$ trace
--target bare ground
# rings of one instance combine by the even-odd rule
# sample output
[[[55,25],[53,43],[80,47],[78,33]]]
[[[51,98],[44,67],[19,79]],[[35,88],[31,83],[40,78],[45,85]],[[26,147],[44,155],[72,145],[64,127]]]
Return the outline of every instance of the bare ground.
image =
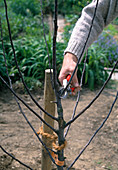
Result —
[[[39,170],[41,167],[41,145],[26,122],[23,117],[20,113],[16,104],[14,98],[11,94],[8,89],[2,89],[0,93],[0,143],[8,152],[12,154],[17,158],[31,167],[36,170]],[[105,125],[96,136],[92,142],[85,151],[73,167],[73,169],[80,170],[105,170],[103,169],[112,170],[118,170],[118,101],[117,101],[109,118]],[[66,139],[68,144],[65,149],[66,163],[66,167],[70,165],[88,141],[93,134],[97,129],[106,117],[115,98],[116,93],[117,89],[112,89],[106,88],[101,95],[93,105],[81,116],[75,121],[71,127]],[[25,170],[28,169],[12,159],[1,150],[0,151],[0,170],[9,170],[13,169],[18,170]],[[78,114],[95,96],[99,90],[91,91],[87,89],[82,89],[81,95],[80,102],[77,109]],[[66,100],[63,100],[64,116],[66,122],[70,120],[76,100],[76,97],[69,96]],[[29,112],[25,106],[22,106],[24,111],[28,117],[28,118],[37,131],[41,125],[41,122],[33,114]],[[40,110],[33,103],[28,95],[23,92],[21,88],[17,89],[17,93],[24,99],[26,103],[30,105],[36,112],[40,114]],[[43,107],[43,93],[38,92],[32,94]]]

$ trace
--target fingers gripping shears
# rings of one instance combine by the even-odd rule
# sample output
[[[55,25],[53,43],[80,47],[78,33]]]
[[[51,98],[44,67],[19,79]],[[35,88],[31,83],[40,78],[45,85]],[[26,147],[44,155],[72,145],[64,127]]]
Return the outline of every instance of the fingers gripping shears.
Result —
[[[70,73],[66,78],[66,79],[63,80],[63,86],[60,91],[60,93],[63,95],[59,96],[63,99],[67,97],[68,92],[72,93],[75,89],[75,87],[71,87],[71,85],[68,86],[67,90],[63,93],[62,94],[63,91],[66,87],[71,77]]]

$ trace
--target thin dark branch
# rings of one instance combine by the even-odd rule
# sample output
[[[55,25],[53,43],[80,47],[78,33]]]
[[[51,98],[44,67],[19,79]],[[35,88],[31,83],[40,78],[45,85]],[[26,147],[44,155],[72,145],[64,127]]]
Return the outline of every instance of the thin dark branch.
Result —
[[[49,150],[43,142],[33,127],[30,122],[27,118],[27,117],[23,111],[21,107],[20,106],[20,110],[27,123],[28,123],[30,127],[33,131],[36,136],[40,142],[44,147],[48,153],[53,163],[55,164],[55,162],[51,155]]]
[[[110,80],[113,73],[118,63],[118,60],[117,60],[108,78],[105,82],[104,84],[98,93],[92,101],[80,112],[77,116],[72,119],[74,120],[70,120],[65,126],[66,127],[70,124],[72,123],[81,115],[93,104],[100,95],[109,81]]]
[[[6,71],[9,82],[11,89],[13,89],[12,84],[12,82],[8,72],[7,60],[6,59],[5,50],[4,46],[3,39],[2,27],[1,18],[0,19],[0,23],[1,35],[1,39],[3,51],[3,54],[5,63]],[[15,96],[14,95],[15,100],[19,107],[20,109],[20,104]]]
[[[42,0],[40,0],[41,9],[40,7],[41,11],[41,16],[43,28],[44,38],[46,46],[46,49],[48,57],[49,65],[50,72],[51,84],[53,89],[54,89],[53,85],[52,81],[53,83],[52,78],[52,73],[51,69],[52,67],[49,53],[48,44],[47,43],[45,29],[44,22],[43,9],[42,11],[43,5],[42,4]]]
[[[53,74],[54,88],[57,93],[57,80],[56,65],[56,45],[57,31],[58,28],[57,23],[57,16],[58,10],[57,9],[58,3],[57,5],[57,0],[55,0],[55,10],[54,15],[55,13],[54,18],[54,26],[53,41]]]
[[[6,71],[8,78],[10,86],[11,88],[12,86],[11,79],[10,79],[8,71],[7,63],[5,54],[5,50],[3,40],[3,35],[2,28],[1,17],[0,19],[0,25],[1,35],[1,39],[3,52],[4,59],[5,63]]]
[[[82,154],[92,141],[93,139],[99,131],[104,125],[106,121],[107,121],[109,117],[116,102],[118,98],[118,91],[115,98],[115,99],[113,103],[107,116],[103,122],[93,135],[89,141],[82,150],[73,162],[68,169],[68,170],[72,167]]]
[[[48,153],[53,163],[55,164],[55,162],[51,155],[49,150],[53,151],[54,152],[53,150],[49,148],[50,149],[48,149],[39,136],[33,127],[25,114],[22,109],[19,103],[19,108],[22,114],[26,121],[29,125],[32,130],[40,142],[46,150]],[[18,160],[16,159],[15,159],[16,161]],[[19,161],[18,162],[21,164]],[[13,159],[14,159],[14,158],[13,157]]]
[[[26,89],[33,102],[46,114],[53,119],[57,121],[57,118],[53,116],[44,110],[33,97],[30,92],[27,86],[24,81],[23,77],[18,64],[15,51],[12,39],[10,25],[8,17],[7,6],[6,0],[4,0],[6,15],[6,17],[8,28],[10,40],[11,45],[13,52],[15,62],[20,76],[24,86]]]
[[[4,152],[11,157],[22,165],[31,170],[34,170],[32,168],[22,162],[18,159],[13,156],[13,155],[9,153],[0,145],[0,147],[2,150]]]
[[[16,99],[19,99],[31,112],[35,114],[33,115],[35,115],[45,124],[56,133],[58,132],[51,126],[46,122],[45,122],[43,118],[41,117],[29,106],[15,93],[13,89],[10,88],[10,87],[4,79],[0,76],[0,78],[3,82],[9,89],[14,95],[16,97],[18,98]]]
[[[86,64],[88,55],[88,51],[87,49],[86,56],[84,61],[84,65],[81,78],[80,83],[81,88],[82,86],[83,80],[86,67]]]
[[[93,25],[93,24],[96,14],[98,6],[98,4],[99,0],[97,0],[95,9],[94,14],[92,19],[91,24],[87,38],[81,53],[75,68],[69,81],[66,87],[63,91],[62,94],[64,94],[64,93],[67,89],[72,80],[73,77],[76,71],[79,64],[84,53],[89,39]]]
[[[88,54],[88,53],[87,51],[86,56],[84,61],[84,65],[81,78],[80,83],[80,87],[82,87],[82,84],[85,71],[87,58]],[[73,113],[71,120],[73,120],[74,116],[75,116],[76,110],[79,102],[80,96],[80,91],[78,91],[78,94],[76,103],[74,108]],[[71,124],[67,127],[67,129],[65,133],[65,137],[66,137],[69,131]]]
[[[29,125],[33,131],[34,133],[37,137],[39,141],[40,141],[47,151],[50,157],[53,162],[54,164],[55,162],[50,153],[48,149],[44,143],[43,143],[41,139],[38,135],[33,127],[30,122],[27,118],[24,112],[23,111],[21,106],[20,105],[20,104],[15,96],[14,96],[17,103],[19,107],[20,111],[25,119],[26,121]],[[7,62],[6,61],[5,50],[3,41],[2,26],[1,21],[1,17],[0,19],[0,23],[1,35],[1,39],[3,51],[4,60],[5,62],[6,70],[10,85],[11,89],[14,89],[12,88],[12,84],[8,71]]]

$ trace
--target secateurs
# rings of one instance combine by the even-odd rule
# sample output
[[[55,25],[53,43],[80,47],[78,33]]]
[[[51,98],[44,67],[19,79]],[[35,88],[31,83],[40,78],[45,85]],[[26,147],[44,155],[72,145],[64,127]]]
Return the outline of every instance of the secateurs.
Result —
[[[67,78],[63,80],[63,86],[60,91],[61,96],[59,96],[63,99],[67,97],[68,92],[72,93],[75,89],[75,87],[71,87],[71,85],[69,85],[67,89],[63,94],[63,92],[67,85],[71,77],[71,75],[69,75],[66,77]]]

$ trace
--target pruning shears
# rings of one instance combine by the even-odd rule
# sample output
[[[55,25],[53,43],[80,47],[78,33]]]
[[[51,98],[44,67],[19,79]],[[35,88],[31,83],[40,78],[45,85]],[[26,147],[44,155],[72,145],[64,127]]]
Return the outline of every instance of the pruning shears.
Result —
[[[69,87],[67,89],[64,93],[64,94],[61,95],[62,100],[63,99],[67,97],[68,92],[72,93],[75,89],[75,87],[71,87],[69,84]],[[64,90],[66,87],[71,77],[70,73],[66,78],[66,79],[63,80],[63,88],[59,91],[63,92],[61,91]]]

